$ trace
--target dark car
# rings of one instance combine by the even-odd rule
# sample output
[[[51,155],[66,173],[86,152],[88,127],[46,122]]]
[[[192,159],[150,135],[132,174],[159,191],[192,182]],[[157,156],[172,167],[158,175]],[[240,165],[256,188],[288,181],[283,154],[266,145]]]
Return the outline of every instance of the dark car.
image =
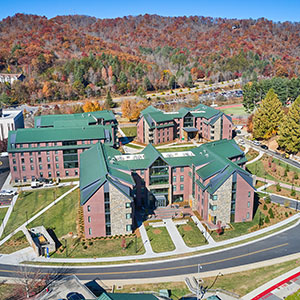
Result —
[[[67,300],[85,300],[85,298],[82,294],[75,292],[69,292],[71,293],[67,294]]]
[[[264,145],[261,145],[261,148],[267,150],[268,150],[268,146]]]

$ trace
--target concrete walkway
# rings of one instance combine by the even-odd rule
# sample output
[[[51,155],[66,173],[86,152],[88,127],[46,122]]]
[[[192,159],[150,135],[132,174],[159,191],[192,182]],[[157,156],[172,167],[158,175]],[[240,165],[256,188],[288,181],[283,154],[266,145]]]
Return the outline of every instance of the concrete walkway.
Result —
[[[261,159],[262,157],[265,153],[261,151],[259,151],[259,155],[253,159],[247,162],[246,161],[246,165],[253,163]]]
[[[242,300],[261,299],[268,299],[273,300],[280,299],[284,299],[288,296],[294,293],[300,289],[300,267],[298,267],[270,281],[242,297]],[[286,283],[289,282],[289,284]]]
[[[211,245],[216,243],[204,226],[203,226],[201,222],[196,216],[193,216],[191,217],[194,222],[202,233],[208,243],[209,244]]]
[[[58,198],[56,199],[47,206],[32,217],[26,222],[24,223],[0,241],[0,245],[4,244],[5,242],[11,238],[14,234],[23,229],[23,226],[25,226],[37,218],[53,206],[59,202],[66,196],[72,192],[77,188],[80,186],[78,184]]]
[[[163,221],[173,242],[175,247],[175,251],[179,251],[183,252],[188,250],[191,248],[187,246],[186,245],[184,242],[182,237],[176,227],[176,226],[172,220],[173,219],[163,219]]]
[[[300,191],[300,187],[294,186],[284,183],[271,180],[259,177],[256,177],[256,179],[263,182],[267,182],[268,184],[273,185],[279,184],[280,186],[284,188],[291,189],[293,188],[295,191]]]
[[[153,255],[154,253],[149,239],[145,228],[143,223],[139,228],[139,229],[145,250],[146,251],[145,254],[149,255]]]

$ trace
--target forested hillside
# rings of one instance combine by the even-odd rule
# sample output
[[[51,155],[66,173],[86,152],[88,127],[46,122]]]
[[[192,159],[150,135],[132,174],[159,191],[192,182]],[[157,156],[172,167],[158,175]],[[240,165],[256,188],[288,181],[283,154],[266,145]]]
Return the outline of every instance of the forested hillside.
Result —
[[[106,95],[108,89],[117,94],[135,93],[140,86],[145,91],[192,85],[194,80],[205,77],[211,81],[221,81],[243,76],[246,80],[259,75],[265,76],[290,77],[300,76],[300,23],[275,23],[266,19],[252,20],[235,20],[205,17],[163,17],[155,15],[149,15],[111,19],[100,19],[84,16],[60,16],[50,19],[39,16],[18,14],[0,21],[0,72],[5,73],[23,72],[26,77],[25,81],[15,83],[11,86],[6,84],[0,84],[0,100],[9,103],[24,101],[29,102],[57,99],[74,99]]]

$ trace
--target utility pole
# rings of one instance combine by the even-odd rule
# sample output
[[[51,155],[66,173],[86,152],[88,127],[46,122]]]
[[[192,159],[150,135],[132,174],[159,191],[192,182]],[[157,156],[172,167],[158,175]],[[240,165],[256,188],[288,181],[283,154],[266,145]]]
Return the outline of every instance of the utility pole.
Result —
[[[199,280],[198,281],[197,288],[197,292],[196,299],[199,300],[200,298],[199,297],[200,291]],[[200,280],[200,271],[202,268],[203,267],[199,264],[198,263],[197,270],[198,276]]]

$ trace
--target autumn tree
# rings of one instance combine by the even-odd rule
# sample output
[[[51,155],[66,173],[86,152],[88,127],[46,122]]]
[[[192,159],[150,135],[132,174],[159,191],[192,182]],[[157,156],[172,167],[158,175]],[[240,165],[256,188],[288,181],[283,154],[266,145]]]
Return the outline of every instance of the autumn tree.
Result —
[[[265,98],[262,102],[259,108],[255,113],[253,119],[253,136],[258,139],[269,139],[273,135],[277,133],[280,122],[281,124],[283,114],[282,109],[282,105],[278,98],[273,89],[270,89]]]
[[[86,112],[92,112],[96,111],[103,110],[103,109],[98,102],[99,101],[86,101],[84,105],[83,106],[83,111]]]
[[[146,108],[149,104],[147,100],[141,100],[137,102],[133,100],[129,100],[127,99],[123,101],[121,107],[123,117],[130,119],[128,120],[130,121],[137,120],[139,116],[141,111]]]
[[[288,152],[297,153],[300,149],[300,95],[299,95],[290,108],[287,115],[285,115],[281,124],[279,131],[279,138],[278,143],[280,147],[284,149]]]

